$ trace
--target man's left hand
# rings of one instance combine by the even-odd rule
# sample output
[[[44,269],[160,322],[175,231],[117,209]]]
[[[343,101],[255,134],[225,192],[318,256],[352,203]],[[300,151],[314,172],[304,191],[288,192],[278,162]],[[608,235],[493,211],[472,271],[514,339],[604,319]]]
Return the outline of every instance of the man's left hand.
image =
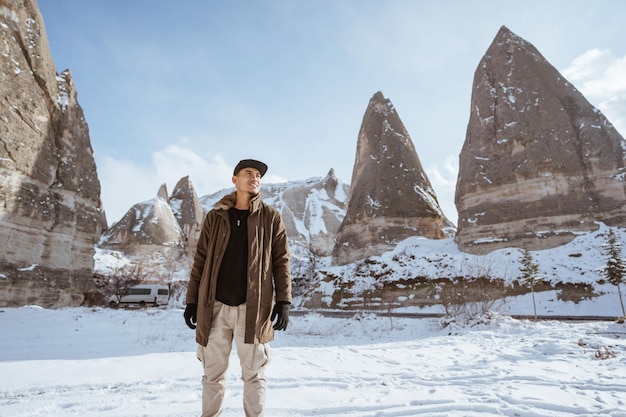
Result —
[[[273,326],[274,330],[286,330],[289,322],[289,313],[290,303],[286,302],[279,302],[274,306],[271,318],[272,322],[276,317],[276,322]]]

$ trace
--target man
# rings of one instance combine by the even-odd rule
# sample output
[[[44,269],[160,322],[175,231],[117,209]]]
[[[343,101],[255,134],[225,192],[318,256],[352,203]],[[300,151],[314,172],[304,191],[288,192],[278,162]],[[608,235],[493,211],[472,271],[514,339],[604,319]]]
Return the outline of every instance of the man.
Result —
[[[185,301],[186,305],[184,316],[187,325],[196,331],[197,355],[204,367],[202,403],[202,417],[218,416],[222,413],[225,390],[225,375],[234,337],[241,366],[244,386],[243,403],[246,417],[263,416],[266,388],[265,367],[270,362],[269,343],[274,337],[274,330],[285,330],[289,320],[289,309],[292,299],[291,290],[290,257],[285,227],[279,212],[261,201],[259,182],[268,169],[265,163],[250,158],[239,162],[234,170],[232,180],[236,188],[234,192],[221,199],[205,217],[192,268]]]

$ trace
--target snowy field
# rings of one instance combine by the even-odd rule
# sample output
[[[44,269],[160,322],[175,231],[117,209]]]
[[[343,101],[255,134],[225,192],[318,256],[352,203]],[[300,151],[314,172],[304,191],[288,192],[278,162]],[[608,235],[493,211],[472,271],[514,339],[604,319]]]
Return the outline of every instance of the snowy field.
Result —
[[[442,328],[438,319],[391,318],[362,315],[351,318],[326,318],[316,314],[293,316],[287,332],[280,332],[272,345],[272,362],[268,369],[267,416],[351,416],[514,416],[527,417],[566,416],[626,416],[626,326],[607,321],[581,322],[528,322],[495,315],[488,323]],[[49,416],[117,416],[199,416],[201,396],[201,367],[195,356],[194,333],[185,326],[180,309],[121,310],[76,308],[49,310],[33,307],[0,309],[0,417]],[[242,390],[236,354],[232,354],[224,416],[242,416]]]

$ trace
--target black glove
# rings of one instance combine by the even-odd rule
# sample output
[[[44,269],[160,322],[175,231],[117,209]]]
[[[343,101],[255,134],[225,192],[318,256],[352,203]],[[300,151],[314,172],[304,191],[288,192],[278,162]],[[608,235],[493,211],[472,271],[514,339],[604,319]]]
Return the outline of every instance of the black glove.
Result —
[[[190,303],[186,305],[186,307],[184,313],[185,322],[190,329],[196,329],[197,315],[197,304],[193,303]]]
[[[289,322],[289,313],[290,303],[286,302],[279,302],[274,306],[271,318],[271,322],[277,317],[276,323],[273,325],[274,330],[286,330]]]

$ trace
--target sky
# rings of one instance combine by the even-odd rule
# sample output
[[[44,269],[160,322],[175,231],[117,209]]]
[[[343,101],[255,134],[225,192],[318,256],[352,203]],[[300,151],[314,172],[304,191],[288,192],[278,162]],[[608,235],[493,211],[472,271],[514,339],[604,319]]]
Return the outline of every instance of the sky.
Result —
[[[292,181],[325,176],[332,168],[343,183],[351,184],[358,132],[369,100],[378,90],[390,99],[408,131],[446,217],[457,222],[454,195],[459,159],[469,117],[473,76],[478,64],[502,25],[534,45],[544,57],[601,110],[623,135],[626,130],[626,49],[625,2],[618,0],[530,0],[525,2],[501,0],[464,1],[372,0],[257,0],[232,2],[200,0],[38,0],[57,72],[70,68],[88,126],[102,190],[102,200],[109,224],[119,220],[133,204],[154,198],[161,184],[167,184],[170,194],[179,178],[189,175],[199,197],[231,186],[232,169],[240,159],[257,158],[270,165],[264,183]]]

